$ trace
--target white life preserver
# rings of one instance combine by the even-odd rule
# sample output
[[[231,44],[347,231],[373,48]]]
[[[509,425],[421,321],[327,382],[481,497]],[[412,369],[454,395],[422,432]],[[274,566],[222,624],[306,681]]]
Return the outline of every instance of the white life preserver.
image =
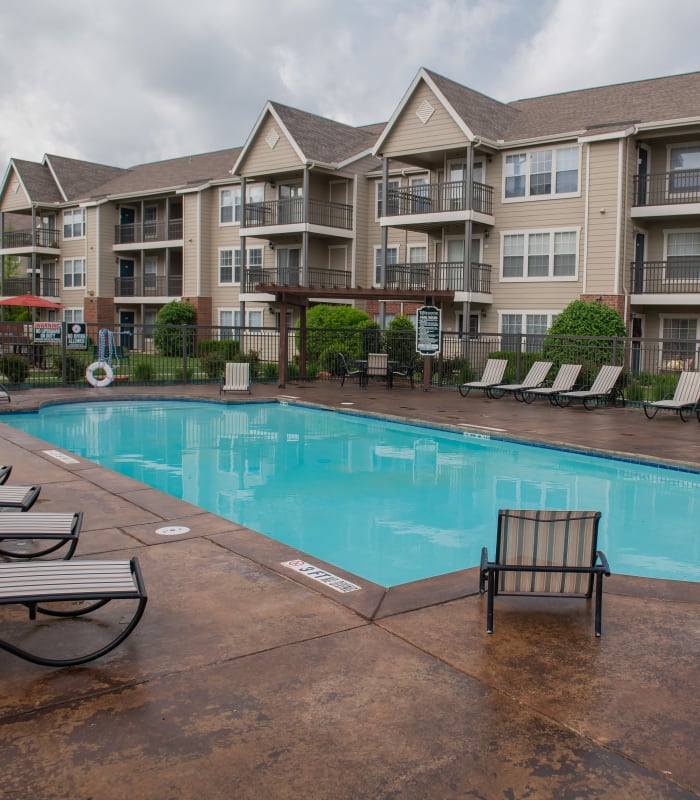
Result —
[[[113,380],[113,372],[111,367],[107,362],[101,361],[96,361],[89,365],[86,370],[86,379],[93,387],[105,387],[111,384]],[[105,374],[103,378],[95,378],[94,373],[97,369],[102,370]]]

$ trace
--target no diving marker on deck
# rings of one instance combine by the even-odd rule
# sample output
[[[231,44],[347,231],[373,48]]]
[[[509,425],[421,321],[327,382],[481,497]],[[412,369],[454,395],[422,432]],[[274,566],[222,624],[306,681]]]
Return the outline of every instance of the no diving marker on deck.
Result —
[[[76,459],[70,456],[57,450],[44,450],[43,452],[47,455],[60,461],[67,464],[76,464],[81,463]]]
[[[307,577],[322,583],[339,592],[346,593],[362,589],[363,588],[353,583],[302,560],[291,560],[293,561],[281,562],[282,565],[303,574]]]

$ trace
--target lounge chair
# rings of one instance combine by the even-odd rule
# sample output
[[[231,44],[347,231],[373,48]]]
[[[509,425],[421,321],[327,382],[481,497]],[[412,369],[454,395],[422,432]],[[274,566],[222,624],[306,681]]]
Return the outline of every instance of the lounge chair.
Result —
[[[220,389],[220,393],[231,391],[237,391],[251,393],[250,366],[250,362],[228,362],[225,366],[225,375],[221,382]]]
[[[4,484],[9,477],[12,470],[12,465],[2,465],[0,468],[0,485]]]
[[[122,561],[37,561],[29,563],[0,563],[0,605],[25,605],[29,610],[29,620],[35,620],[37,613],[55,617],[77,617],[90,613],[112,601],[121,600],[137,600],[136,607],[130,619],[117,621],[118,633],[107,643],[85,654],[61,658],[42,655],[21,648],[0,638],[0,648],[36,664],[59,667],[83,664],[105,655],[126,639],[138,624],[146,605],[147,596],[137,558]],[[61,642],[69,641],[72,628],[67,628]],[[107,624],[101,621],[96,626],[96,630],[103,630]]]
[[[391,373],[388,362],[388,354],[384,353],[368,353],[366,372],[366,381],[368,382],[370,378],[374,378],[383,379],[386,383],[386,388],[391,389]]]
[[[556,405],[556,398],[557,394],[573,390],[580,371],[583,365],[577,364],[562,364],[559,369],[551,386],[543,386],[532,388],[522,392],[520,397],[525,403],[529,404],[539,397],[547,397],[552,405]]]
[[[344,354],[339,352],[338,356],[341,363],[342,372],[341,379],[341,388],[343,387],[346,379],[358,378],[358,384],[362,387],[364,384],[364,369],[351,369]]]
[[[9,485],[0,485],[0,511],[6,509],[18,510],[24,512],[29,510],[36,500],[41,490],[41,485],[35,485],[31,486]]]
[[[486,391],[487,395],[493,399],[497,399],[508,393],[513,394],[517,400],[521,400],[523,391],[530,388],[538,387],[543,384],[552,366],[552,362],[540,361],[535,361],[521,383],[503,384],[499,384],[489,387]]]
[[[650,419],[654,418],[659,410],[669,410],[678,413],[682,421],[686,422],[695,412],[700,423],[700,372],[684,371],[680,376],[676,389],[672,398],[645,402],[643,406],[645,415]]]
[[[501,383],[508,363],[507,359],[488,359],[485,366],[480,380],[464,383],[459,386],[459,391],[462,397],[466,397],[472,389],[479,389],[485,392],[491,387]]]
[[[404,365],[390,366],[390,381],[392,388],[394,383],[394,378],[398,377],[407,379],[410,385],[411,389],[415,389],[414,376],[414,370],[413,366],[409,364],[410,365]]]
[[[572,391],[560,392],[555,395],[555,403],[561,407],[567,407],[572,400],[581,400],[586,410],[593,410],[599,402],[607,402],[611,401],[616,405],[619,401],[624,407],[624,397],[621,391],[615,387],[622,371],[622,366],[606,365],[601,368],[592,385],[588,388]]]
[[[0,384],[0,401],[11,402],[11,398],[8,390],[5,384]]]
[[[595,636],[601,636],[602,594],[602,578],[611,574],[605,554],[597,550],[597,541],[600,512],[593,511],[505,510],[499,510],[495,561],[489,562],[486,546],[482,551],[480,573],[480,593],[484,594],[484,585],[488,586],[487,607],[487,633],[493,633],[493,608],[495,595],[505,595],[592,598],[594,575],[596,586],[595,611]]]
[[[64,556],[65,560],[71,559],[77,546],[83,518],[82,512],[68,513],[33,512],[7,512],[0,515],[0,555],[9,558],[30,559],[50,554],[64,546],[68,548]],[[6,544],[23,542],[32,541],[32,550],[26,550],[22,547],[11,547]],[[42,543],[37,549],[36,545],[37,541]]]

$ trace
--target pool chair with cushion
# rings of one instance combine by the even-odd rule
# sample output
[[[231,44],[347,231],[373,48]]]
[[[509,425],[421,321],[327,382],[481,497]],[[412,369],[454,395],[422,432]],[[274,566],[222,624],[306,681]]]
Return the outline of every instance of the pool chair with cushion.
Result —
[[[2,465],[0,468],[0,485],[5,484],[10,475],[12,470],[12,465]]]
[[[676,389],[672,398],[645,402],[643,406],[645,415],[650,419],[654,418],[659,410],[668,410],[678,413],[682,421],[686,422],[695,413],[700,423],[700,372],[684,371],[680,376]]]
[[[524,402],[529,404],[539,397],[547,397],[552,405],[556,405],[556,397],[559,393],[573,390],[580,371],[583,365],[577,364],[562,364],[559,369],[551,386],[542,386],[526,390],[521,392],[521,398]]]
[[[384,353],[369,353],[367,358],[366,375],[366,381],[368,382],[370,378],[376,378],[385,381],[387,390],[391,388],[391,373],[388,362],[388,354]]]
[[[601,368],[592,385],[588,388],[556,393],[555,398],[556,404],[562,407],[568,406],[571,401],[580,400],[587,410],[591,410],[601,403],[611,402],[615,405],[624,405],[624,397],[622,393],[616,386],[622,371],[622,366],[606,365]]]
[[[462,397],[466,397],[472,389],[478,389],[486,392],[491,387],[501,383],[508,363],[507,359],[488,359],[485,366],[480,380],[464,383],[459,386],[459,391]]]
[[[147,602],[147,595],[137,559],[119,561],[76,560],[68,561],[36,561],[28,563],[0,563],[0,605],[23,605],[29,609],[29,620],[35,620],[37,613],[56,618],[74,618],[91,613],[110,603],[123,601],[131,609],[131,616],[119,614],[117,618],[95,620],[94,631],[86,624],[80,627],[61,623],[40,626],[31,638],[33,645],[31,653],[26,647],[27,637],[20,633],[23,647],[0,638],[0,648],[28,661],[45,666],[60,667],[83,664],[103,656],[121,644],[132,632],[140,620]],[[66,650],[71,648],[71,634],[80,635],[81,641],[85,632],[99,636],[99,641],[85,653],[67,655]],[[37,641],[45,638],[43,646],[37,653]],[[7,635],[8,626],[3,626],[3,636]],[[60,635],[56,636],[56,627],[60,628]]]
[[[489,387],[486,391],[487,395],[494,399],[499,398],[508,393],[513,395],[518,400],[522,400],[522,392],[527,389],[541,386],[545,380],[552,366],[552,362],[540,361],[535,361],[521,383],[503,384],[499,384]]]
[[[68,513],[34,512],[7,512],[0,515],[0,556],[12,559],[33,559],[50,554],[65,546],[67,549],[63,557],[66,561],[72,557],[77,546],[83,518],[82,512]]]
[[[557,598],[579,597],[588,599],[592,597],[595,578],[595,636],[601,636],[602,594],[602,576],[610,576],[610,569],[605,555],[597,549],[598,528],[601,515],[599,511],[499,510],[495,561],[489,561],[486,546],[482,550],[480,574],[480,594],[487,585],[487,633],[493,633],[494,598],[498,595],[509,595]]]
[[[250,362],[228,362],[225,366],[225,374],[220,385],[220,395],[224,392],[235,391],[251,393],[250,366]]]
[[[41,485],[25,486],[4,484],[6,485],[0,485],[0,511],[11,510],[16,510],[24,512],[29,510],[36,500],[41,490]]]
[[[351,369],[345,355],[339,352],[338,357],[340,362],[341,376],[341,388],[343,387],[346,380],[350,379],[357,378],[359,386],[364,386],[364,369]]]

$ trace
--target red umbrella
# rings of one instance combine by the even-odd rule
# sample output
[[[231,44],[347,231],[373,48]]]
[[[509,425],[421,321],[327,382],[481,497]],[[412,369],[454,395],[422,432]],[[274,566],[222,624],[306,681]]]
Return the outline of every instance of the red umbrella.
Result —
[[[15,306],[33,308],[40,308],[59,309],[63,307],[59,304],[39,296],[31,294],[24,294],[13,297],[9,297],[0,301],[0,305],[9,306]]]

